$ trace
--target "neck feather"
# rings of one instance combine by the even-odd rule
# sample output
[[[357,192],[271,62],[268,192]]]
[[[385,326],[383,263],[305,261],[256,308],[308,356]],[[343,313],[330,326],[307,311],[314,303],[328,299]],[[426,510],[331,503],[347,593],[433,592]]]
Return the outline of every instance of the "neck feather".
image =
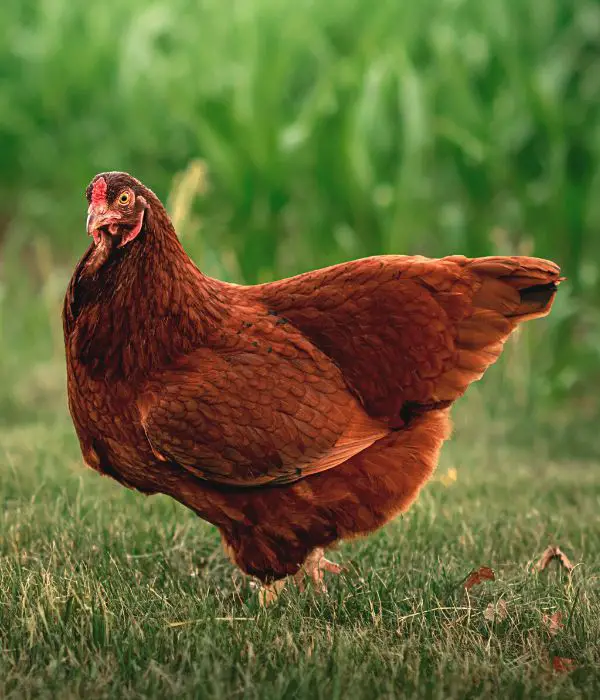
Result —
[[[220,322],[226,311],[220,298],[218,282],[204,276],[193,263],[183,249],[165,211],[157,200],[148,209],[143,233],[129,245],[113,251],[99,269],[87,267],[94,253],[92,246],[77,267],[65,300],[65,333],[72,341],[71,352],[93,375],[131,380],[166,365],[204,343],[208,335]]]

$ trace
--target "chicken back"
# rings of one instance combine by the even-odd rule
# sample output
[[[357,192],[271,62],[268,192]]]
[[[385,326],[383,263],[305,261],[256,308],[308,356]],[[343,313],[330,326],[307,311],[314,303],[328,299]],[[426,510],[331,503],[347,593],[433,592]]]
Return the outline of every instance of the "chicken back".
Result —
[[[447,258],[435,259],[397,255],[370,257],[258,286],[231,285],[202,275],[186,254],[160,201],[151,191],[125,172],[98,174],[88,188],[88,232],[94,239],[76,268],[66,293],[63,315],[70,409],[86,464],[143,493],[167,493],[219,528],[228,553],[241,570],[267,583],[298,572],[311,553],[337,541],[370,533],[407,508],[435,469],[441,445],[449,434],[449,406],[497,359],[508,336],[520,322],[548,314],[561,278],[554,262],[528,257]]]

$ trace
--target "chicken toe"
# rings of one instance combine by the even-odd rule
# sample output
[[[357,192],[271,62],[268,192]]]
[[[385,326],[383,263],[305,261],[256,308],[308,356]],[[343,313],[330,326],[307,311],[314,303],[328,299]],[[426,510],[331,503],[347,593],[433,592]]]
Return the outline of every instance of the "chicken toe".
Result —
[[[343,571],[343,567],[325,558],[325,554],[323,548],[315,548],[307,558],[298,573],[294,577],[296,583],[301,591],[305,589],[304,580],[307,575],[312,581],[316,591],[322,593],[327,591],[324,579],[324,571],[338,575]]]

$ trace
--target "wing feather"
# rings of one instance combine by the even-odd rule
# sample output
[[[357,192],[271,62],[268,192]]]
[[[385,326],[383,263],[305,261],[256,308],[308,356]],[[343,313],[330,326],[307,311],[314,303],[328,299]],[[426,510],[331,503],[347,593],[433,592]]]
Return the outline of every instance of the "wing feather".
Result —
[[[338,368],[305,340],[298,338],[286,343],[283,332],[278,334],[271,329],[268,346],[255,341],[238,339],[235,352],[205,348],[187,357],[183,366],[173,368],[154,377],[145,388],[138,402],[141,422],[154,452],[160,459],[175,461],[201,479],[232,486],[257,486],[273,483],[289,483],[307,475],[333,468],[364,449],[389,432],[388,426],[371,418],[348,389]]]
[[[421,257],[381,256],[351,262],[253,288],[255,294],[269,309],[287,319],[339,366],[347,382],[360,397],[368,414],[395,422],[407,405],[435,406],[438,402],[453,401],[497,359],[506,340],[519,322],[549,313],[559,279],[559,267],[550,261],[527,257],[493,257],[473,259],[457,256],[434,260]]]

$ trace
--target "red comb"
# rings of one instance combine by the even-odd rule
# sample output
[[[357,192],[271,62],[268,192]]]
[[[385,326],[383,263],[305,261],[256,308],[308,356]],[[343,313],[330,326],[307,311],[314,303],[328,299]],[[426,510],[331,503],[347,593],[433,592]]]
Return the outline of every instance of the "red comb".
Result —
[[[103,177],[99,177],[94,183],[92,190],[91,199],[91,204],[95,206],[100,206],[106,204],[107,185],[105,180]]]

